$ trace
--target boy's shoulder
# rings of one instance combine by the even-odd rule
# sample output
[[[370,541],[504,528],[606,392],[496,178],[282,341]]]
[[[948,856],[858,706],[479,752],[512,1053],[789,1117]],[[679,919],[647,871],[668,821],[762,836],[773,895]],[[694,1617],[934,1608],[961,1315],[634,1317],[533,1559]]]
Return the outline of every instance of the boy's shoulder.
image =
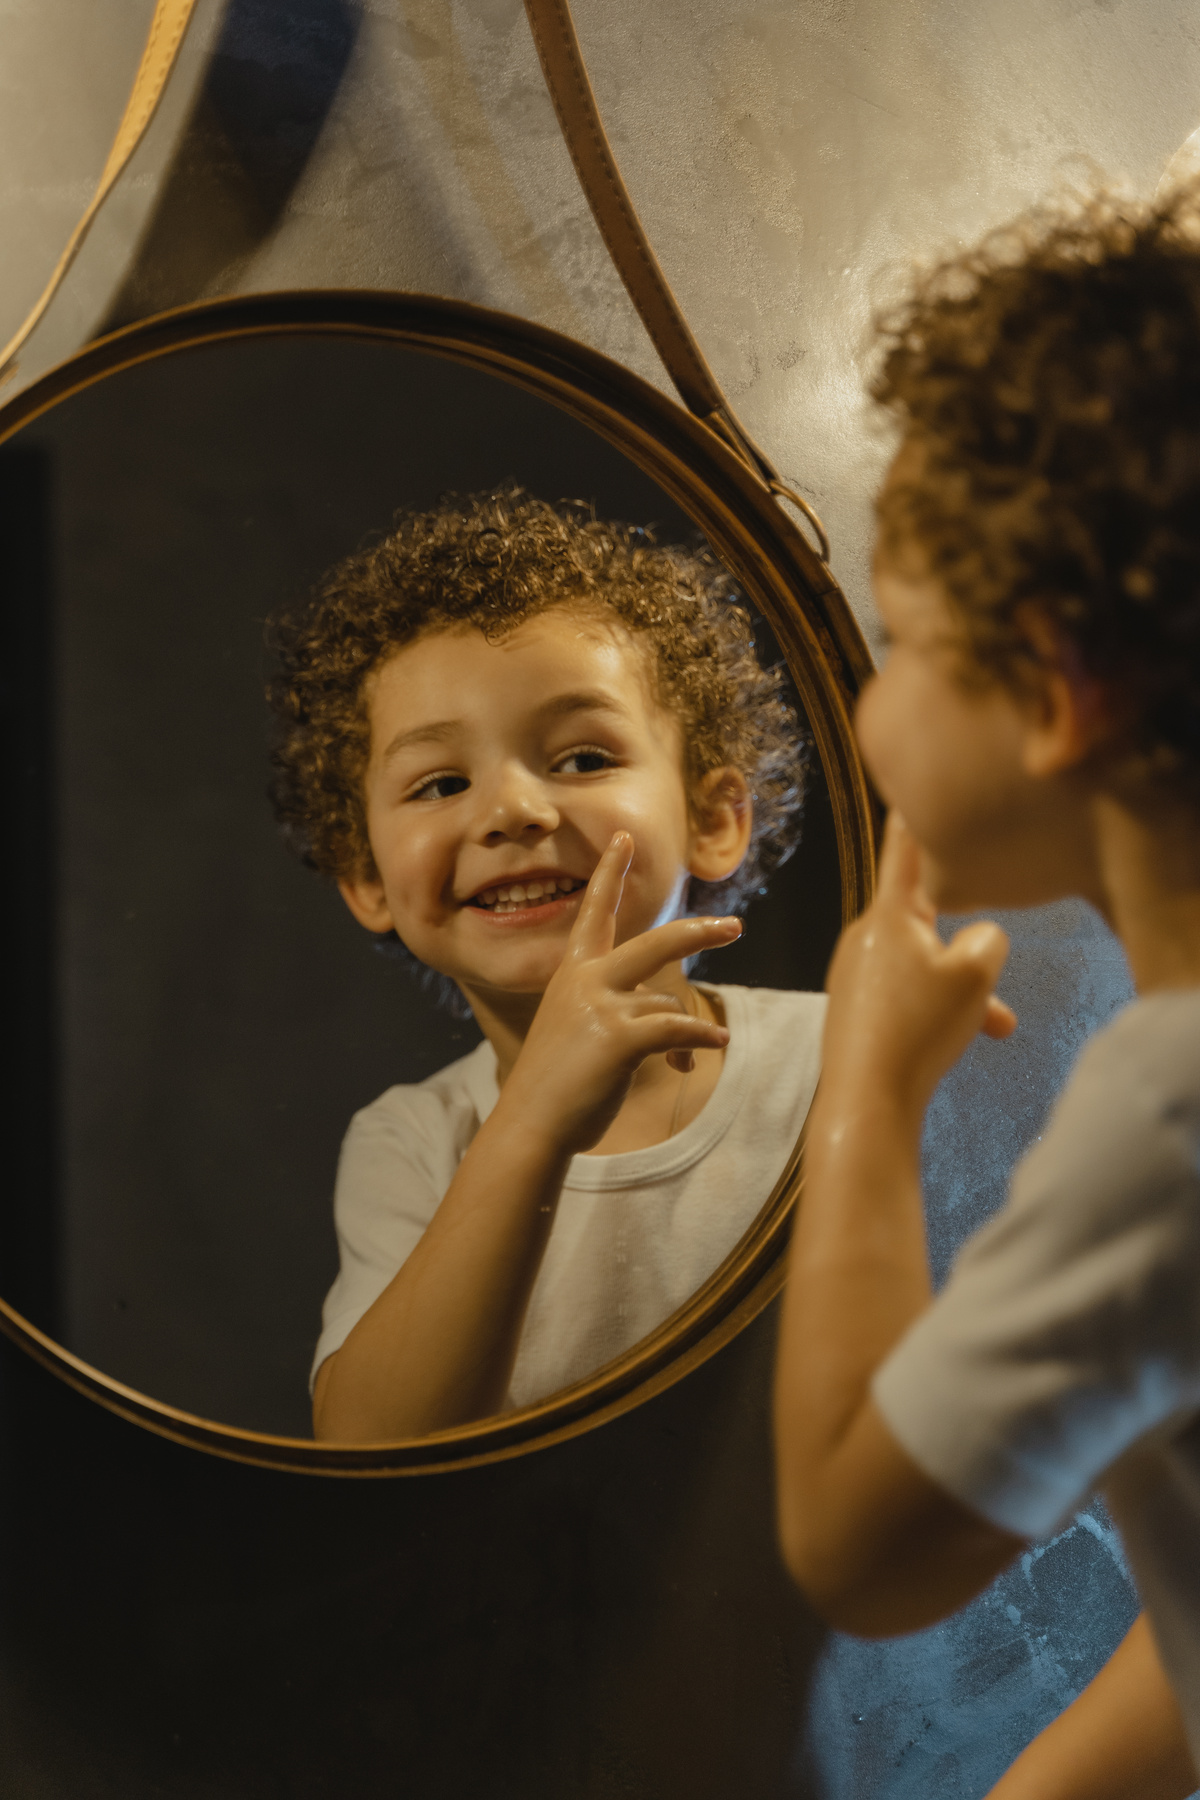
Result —
[[[1200,1187],[1200,989],[1157,994],[1137,999],[1087,1043],[1043,1133],[1023,1159],[1014,1180],[1010,1206],[1014,1218],[1039,1217],[1053,1241],[1075,1245],[1128,1228],[1145,1232],[1152,1219],[1185,1221],[1191,1259],[1200,1254],[1200,1217],[1194,1202]],[[1181,1248],[1169,1231],[1167,1240]]]
[[[1162,991],[1137,998],[1086,1043],[1063,1097],[1064,1102],[1103,1100],[1123,1116],[1149,1108],[1153,1112],[1200,1105],[1200,991],[1199,987]]]
[[[1143,1039],[1147,1043],[1200,1038],[1200,985],[1160,990],[1137,996],[1121,1009],[1106,1026],[1096,1033],[1092,1041],[1096,1045],[1108,1042],[1132,1042]]]
[[[794,1136],[808,1108],[819,1076],[827,995],[807,991],[721,985],[711,989],[720,1000],[731,1035],[724,1079],[764,1130],[770,1120]]]
[[[463,1131],[473,1132],[494,1106],[498,1093],[495,1051],[485,1038],[471,1051],[421,1081],[393,1085],[352,1116],[346,1141],[399,1136],[410,1141],[414,1136],[435,1138],[456,1137]]]
[[[827,994],[812,991],[738,986],[697,982],[696,986],[707,989],[719,996],[726,1011],[731,1031],[739,1023],[770,1032],[799,1032],[802,1036],[821,1032],[828,1003]]]

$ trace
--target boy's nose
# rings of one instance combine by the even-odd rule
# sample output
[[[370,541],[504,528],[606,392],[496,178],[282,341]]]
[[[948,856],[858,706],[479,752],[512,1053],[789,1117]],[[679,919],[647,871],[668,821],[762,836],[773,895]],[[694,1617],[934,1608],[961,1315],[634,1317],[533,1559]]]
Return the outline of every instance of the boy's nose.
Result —
[[[551,833],[559,823],[558,811],[544,785],[529,773],[510,769],[497,783],[485,800],[481,820],[484,840],[514,839],[530,835],[541,836]]]

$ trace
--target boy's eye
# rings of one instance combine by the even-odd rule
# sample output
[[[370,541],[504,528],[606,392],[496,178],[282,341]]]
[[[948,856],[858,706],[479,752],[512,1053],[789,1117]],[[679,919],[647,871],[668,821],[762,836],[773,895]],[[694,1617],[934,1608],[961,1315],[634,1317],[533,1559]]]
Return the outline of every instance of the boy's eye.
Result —
[[[467,778],[459,774],[444,773],[433,775],[427,778],[411,791],[408,797],[413,800],[439,800],[464,791],[471,785]]]
[[[555,765],[556,772],[570,774],[584,774],[596,772],[614,766],[616,760],[611,753],[596,747],[581,747],[571,751]]]

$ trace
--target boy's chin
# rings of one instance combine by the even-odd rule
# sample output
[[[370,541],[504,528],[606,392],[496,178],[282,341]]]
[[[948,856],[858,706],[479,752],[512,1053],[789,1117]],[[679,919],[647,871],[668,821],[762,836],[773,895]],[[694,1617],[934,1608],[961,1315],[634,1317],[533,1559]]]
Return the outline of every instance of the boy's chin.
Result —
[[[920,879],[922,888],[938,913],[969,913],[1010,905],[1010,901],[998,897],[995,884],[977,870],[966,870],[949,866],[922,849],[920,861]]]
[[[947,867],[922,850],[920,872],[922,888],[938,913],[962,914],[1021,909],[1048,904],[1070,896],[1072,891],[1047,882],[1031,879],[1031,871],[1020,869],[961,870]]]
[[[458,970],[452,977],[468,996],[473,990],[482,995],[511,995],[515,997],[540,997],[561,963],[562,952],[555,956],[525,956],[497,966]]]
[[[920,884],[925,894],[938,913],[955,913],[975,911],[996,903],[980,898],[980,885],[977,880],[965,879],[962,872],[947,868],[923,850],[920,859]]]

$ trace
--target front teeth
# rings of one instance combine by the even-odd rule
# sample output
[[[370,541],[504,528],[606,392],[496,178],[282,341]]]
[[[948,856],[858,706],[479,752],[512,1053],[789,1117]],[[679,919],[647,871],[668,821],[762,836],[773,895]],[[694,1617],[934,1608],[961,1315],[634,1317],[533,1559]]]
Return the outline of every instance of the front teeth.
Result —
[[[545,878],[527,883],[516,883],[484,891],[475,897],[474,904],[499,913],[510,912],[527,907],[530,903],[537,904],[547,902],[577,891],[585,885],[582,881],[572,878]]]

